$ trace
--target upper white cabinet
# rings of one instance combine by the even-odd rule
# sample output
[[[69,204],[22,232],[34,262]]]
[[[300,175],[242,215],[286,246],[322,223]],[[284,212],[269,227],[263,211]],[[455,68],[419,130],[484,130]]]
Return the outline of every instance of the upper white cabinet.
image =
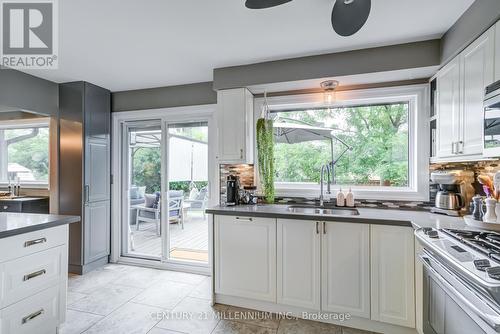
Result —
[[[264,301],[276,302],[276,220],[268,218],[221,216],[215,216],[215,292],[222,294]]]
[[[445,66],[437,75],[437,85],[438,93],[437,97],[438,117],[438,123],[437,156],[441,158],[453,156],[455,149],[455,144],[458,140],[459,136],[460,112],[460,62],[458,57]]]
[[[238,88],[218,91],[217,113],[218,125],[218,159],[219,163],[230,163],[234,164],[253,163],[253,149],[254,145],[253,138],[254,134],[253,99],[253,95],[245,88]]]
[[[495,77],[494,81],[496,81],[500,80],[500,20],[495,26]]]
[[[495,54],[495,27],[492,27],[437,73],[437,159],[446,160],[456,160],[477,158],[482,156],[483,108],[484,93],[486,86],[494,82],[495,66],[495,57],[499,57],[500,53]]]
[[[323,225],[322,260],[322,310],[328,312],[348,313],[355,316],[370,318],[370,225],[366,224],[327,222]]]
[[[460,135],[459,141],[457,149],[457,154],[470,155],[482,155],[483,143],[482,135],[483,129],[483,116],[484,112],[483,105],[486,87],[494,82],[494,63],[495,29],[491,28],[478,39],[463,51],[461,55],[461,82],[463,83],[461,89],[461,104],[462,108],[461,112]]]
[[[312,310],[320,311],[320,253],[321,249],[320,245],[321,241],[320,226],[319,222],[283,219],[278,219],[277,224],[277,262],[278,266],[277,271],[277,290],[278,288],[277,301],[280,304],[301,307]]]
[[[414,328],[416,323],[415,314],[415,266],[413,229],[409,227],[404,227],[377,225],[371,225],[371,319],[392,324]]]

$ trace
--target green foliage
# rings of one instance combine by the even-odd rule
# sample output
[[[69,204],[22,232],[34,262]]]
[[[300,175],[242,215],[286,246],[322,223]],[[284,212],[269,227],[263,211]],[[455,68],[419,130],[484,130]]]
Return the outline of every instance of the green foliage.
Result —
[[[303,121],[311,125],[335,129],[334,134],[353,148],[337,163],[335,172],[337,183],[344,185],[377,185],[408,186],[408,103],[398,103],[397,104],[314,110],[278,113],[279,117]],[[277,181],[286,182],[319,182],[319,170],[321,166],[331,160],[330,144],[327,140],[290,144],[275,144],[275,152]],[[342,144],[334,142],[334,159],[345,149]]]
[[[8,163],[16,163],[31,170],[34,176],[36,181],[47,181],[49,173],[49,132],[48,128],[40,128],[37,136],[11,144],[8,149]],[[31,132],[31,129],[18,129],[14,130],[5,130],[6,134],[6,139],[18,137],[19,136]]]
[[[260,118],[257,122],[257,126],[256,130],[257,138],[258,164],[260,178],[266,202],[273,203],[275,195],[274,182],[274,150],[273,121]]]

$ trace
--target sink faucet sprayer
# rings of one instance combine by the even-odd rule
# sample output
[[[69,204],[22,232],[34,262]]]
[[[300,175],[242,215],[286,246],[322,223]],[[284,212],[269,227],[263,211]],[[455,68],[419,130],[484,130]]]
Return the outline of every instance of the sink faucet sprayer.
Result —
[[[320,192],[319,203],[321,207],[324,206],[324,177],[325,171],[327,174],[327,194],[331,194],[331,184],[330,173],[331,169],[330,168],[330,164],[326,164],[321,167],[320,180]]]

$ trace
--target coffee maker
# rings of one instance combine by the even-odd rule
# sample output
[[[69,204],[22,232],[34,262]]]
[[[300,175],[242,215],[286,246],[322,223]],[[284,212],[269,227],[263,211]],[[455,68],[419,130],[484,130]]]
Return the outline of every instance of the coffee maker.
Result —
[[[438,184],[439,190],[436,195],[435,202],[435,207],[431,208],[431,212],[436,213],[445,214],[451,216],[461,216],[466,212],[469,204],[475,192],[473,187],[474,177],[474,172],[465,170],[439,170],[431,173],[431,180],[433,183]]]
[[[238,205],[239,203],[239,192],[240,186],[239,177],[234,175],[230,175],[227,177],[226,186],[226,204],[227,206],[231,206]]]

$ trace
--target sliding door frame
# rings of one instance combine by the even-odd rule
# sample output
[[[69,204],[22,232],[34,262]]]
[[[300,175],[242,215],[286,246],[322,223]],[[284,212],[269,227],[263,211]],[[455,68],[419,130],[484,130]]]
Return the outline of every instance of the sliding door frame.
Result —
[[[168,190],[166,184],[167,172],[167,125],[182,122],[195,122],[199,121],[208,122],[208,148],[209,206],[216,205],[219,201],[219,175],[216,158],[217,152],[217,124],[215,114],[217,105],[202,105],[194,106],[118,112],[112,114],[112,204],[111,249],[110,262],[138,265],[157,268],[206,274],[210,274],[213,263],[212,244],[213,227],[209,218],[208,225],[209,255],[209,263],[188,262],[171,259],[166,259],[164,253],[162,261],[129,257],[122,255],[122,244],[123,240],[121,230],[122,219],[127,217],[123,213],[123,183],[124,178],[122,165],[124,152],[123,145],[123,126],[128,122],[135,122],[161,120],[162,128],[162,203],[162,207],[166,207]],[[167,223],[168,219],[167,215],[162,215],[162,228],[168,228]],[[166,233],[162,236],[163,252],[167,249],[166,237]]]

